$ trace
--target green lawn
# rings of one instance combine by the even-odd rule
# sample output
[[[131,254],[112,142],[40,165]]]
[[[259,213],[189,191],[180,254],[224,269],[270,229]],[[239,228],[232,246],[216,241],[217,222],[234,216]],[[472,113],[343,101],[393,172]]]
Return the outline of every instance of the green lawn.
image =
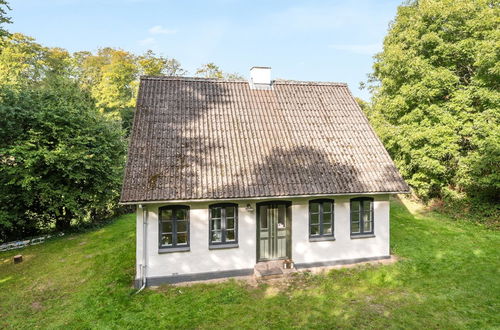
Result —
[[[412,204],[393,201],[392,206],[392,252],[403,259],[395,264],[383,266],[366,266],[332,271],[326,275],[302,275],[285,285],[250,287],[240,282],[232,281],[219,284],[200,284],[187,287],[165,286],[157,290],[147,290],[137,295],[131,295],[134,291],[131,287],[134,265],[134,215],[125,215],[104,228],[88,233],[59,238],[42,245],[0,254],[0,328],[67,328],[241,328],[337,327],[414,328],[500,328],[500,233],[470,223],[453,221],[438,214],[420,211]],[[13,265],[10,257],[21,252],[26,260],[22,264]]]

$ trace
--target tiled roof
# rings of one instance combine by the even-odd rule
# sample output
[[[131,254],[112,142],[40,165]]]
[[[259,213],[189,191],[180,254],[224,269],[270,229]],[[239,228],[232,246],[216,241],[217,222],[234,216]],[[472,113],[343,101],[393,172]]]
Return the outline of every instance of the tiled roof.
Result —
[[[400,176],[387,152],[373,130],[345,84],[289,81],[275,81],[271,90],[251,90],[247,81],[231,81],[195,78],[143,77],[141,81],[121,198],[122,202],[261,197],[354,193],[408,192],[409,188]]]

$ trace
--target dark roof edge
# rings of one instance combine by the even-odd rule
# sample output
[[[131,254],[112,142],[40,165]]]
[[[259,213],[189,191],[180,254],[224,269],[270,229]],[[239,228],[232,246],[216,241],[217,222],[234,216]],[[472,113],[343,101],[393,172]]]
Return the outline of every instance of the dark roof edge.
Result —
[[[223,201],[246,200],[274,199],[304,198],[310,197],[314,198],[318,197],[337,196],[377,195],[409,194],[412,192],[409,189],[408,191],[400,191],[378,192],[356,192],[342,193],[320,194],[292,195],[261,196],[249,197],[218,198],[207,198],[189,199],[169,200],[165,199],[153,200],[122,201],[118,203],[122,205],[141,204],[166,203],[198,202]]]
[[[172,81],[191,81],[208,82],[231,83],[248,83],[248,80],[236,79],[224,79],[210,78],[194,77],[172,76],[150,76],[144,75],[139,78],[142,80],[149,80]],[[347,87],[347,83],[335,82],[308,81],[287,80],[278,79],[276,80],[272,80],[273,84],[286,85],[317,85],[334,86],[338,86]]]

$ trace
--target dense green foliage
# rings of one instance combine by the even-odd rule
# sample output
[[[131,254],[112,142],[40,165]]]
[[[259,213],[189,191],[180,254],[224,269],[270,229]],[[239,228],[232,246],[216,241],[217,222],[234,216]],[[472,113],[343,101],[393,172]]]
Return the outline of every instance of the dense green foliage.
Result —
[[[374,92],[373,107],[368,110],[371,120],[404,177],[419,196],[425,199],[461,194],[480,201],[498,203],[500,194],[500,6],[497,1],[485,0],[420,0],[401,6],[385,40],[383,53],[376,55],[372,79]]]
[[[12,89],[18,90],[38,84],[49,79],[66,79],[76,82],[83,90],[88,91],[95,101],[98,109],[107,116],[124,121],[124,126],[129,127],[130,114],[135,105],[139,79],[140,75],[182,75],[186,73],[175,59],[170,59],[155,55],[152,51],[148,51],[143,55],[137,56],[121,49],[103,48],[94,53],[86,51],[77,52],[72,54],[61,48],[48,48],[36,43],[33,38],[17,33],[15,33],[6,38],[0,54],[0,85]]]
[[[188,287],[165,286],[158,289],[148,289],[137,295],[132,295],[131,283],[134,276],[135,240],[134,215],[123,216],[111,225],[92,232],[55,239],[45,244],[0,254],[0,328],[24,329],[41,328],[69,328],[73,329],[106,328],[201,328],[209,329],[228,328],[290,328],[451,329],[470,328],[475,329],[496,328],[500,323],[500,306],[498,272],[500,261],[498,254],[500,234],[469,222],[451,220],[436,213],[411,213],[396,200],[391,206],[391,251],[402,258],[396,264],[381,266],[366,266],[332,271],[324,275],[299,276],[288,282],[262,284],[254,287],[236,282],[213,284],[199,284]],[[26,260],[20,264],[13,264],[10,257],[21,252]]]
[[[125,152],[125,142],[119,122],[108,119],[96,110],[93,99],[74,82],[54,80],[37,88],[14,91],[4,87],[0,89],[0,179],[0,241],[36,233],[45,228],[52,228],[54,223],[58,229],[67,229],[72,224],[84,221],[95,221],[111,215],[118,198],[122,175]]]
[[[108,115],[96,105],[97,101],[90,88],[83,83],[74,57],[65,50],[58,48],[47,48],[35,42],[33,38],[15,33],[4,38],[0,54],[0,164],[0,241],[20,238],[53,229],[67,229],[71,225],[101,221],[112,214],[117,205],[118,195],[121,183],[126,143],[120,121]]]

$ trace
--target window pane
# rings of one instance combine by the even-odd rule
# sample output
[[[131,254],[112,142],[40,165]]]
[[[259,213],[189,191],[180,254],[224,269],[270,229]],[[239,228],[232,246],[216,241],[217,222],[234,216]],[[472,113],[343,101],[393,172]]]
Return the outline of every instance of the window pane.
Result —
[[[286,218],[285,211],[286,213],[285,206],[283,205],[279,205],[278,208],[277,216],[278,218],[278,228],[282,229],[285,228],[286,228]]]
[[[177,233],[177,245],[182,245],[187,244],[187,233]]]
[[[330,213],[324,213],[323,216],[323,223],[330,224],[332,219],[332,214]]]
[[[360,202],[358,201],[351,201],[351,212],[359,212],[360,208]]]
[[[319,222],[319,214],[311,214],[310,218],[311,224],[318,224]]]
[[[210,229],[215,230],[220,230],[221,228],[221,219],[213,219],[211,223],[212,223],[212,228]]]
[[[364,211],[368,211],[371,210],[371,203],[373,203],[369,200],[365,200],[364,202],[363,200],[363,207]]]
[[[221,236],[221,231],[219,230],[217,231],[212,231],[211,236],[211,241],[214,242],[221,242],[222,234]]]
[[[215,207],[213,208],[212,209],[212,213],[211,217],[214,218],[220,218],[221,216],[221,208],[219,207]]]
[[[172,234],[162,234],[161,237],[161,245],[164,246],[171,246],[173,242],[172,238]]]
[[[162,232],[172,232],[172,222],[170,221],[166,221],[162,222]]]
[[[226,229],[234,229],[235,227],[235,223],[234,218],[227,218],[226,223]]]
[[[369,222],[364,222],[364,232],[371,232],[372,230],[372,225],[371,221],[367,221]]]
[[[358,221],[362,220],[360,218],[360,212],[351,212],[351,221]]]
[[[363,223],[365,223],[365,224],[371,221],[371,213],[369,212],[363,212]]]
[[[177,232],[187,232],[188,228],[187,221],[183,220],[185,221],[177,221]]]
[[[310,212],[313,213],[318,213],[319,211],[319,203],[310,203]]]
[[[228,230],[226,234],[226,241],[235,241],[235,231],[233,230]]]
[[[311,225],[310,228],[310,235],[319,235],[320,231],[319,233],[319,225]]]
[[[234,207],[231,206],[226,208],[226,217],[234,217],[235,213],[235,207]]]
[[[323,226],[323,234],[326,235],[330,235],[332,232],[331,224],[329,223],[324,223]]]
[[[176,219],[187,219],[187,209],[183,208],[180,208],[175,210],[175,215]]]
[[[369,208],[368,210],[365,209],[364,213],[363,211],[363,228],[364,232],[371,232],[372,230],[371,216],[371,212]]]
[[[171,220],[172,218],[172,210],[170,209],[162,209],[161,212],[160,216],[160,220]]]
[[[323,212],[331,212],[332,208],[332,203],[330,202],[324,202],[323,205]]]
[[[262,229],[266,229],[268,228],[267,213],[267,206],[260,206],[260,226]]]
[[[351,225],[351,232],[354,233],[359,233],[360,231],[360,229],[359,222],[352,222]]]

